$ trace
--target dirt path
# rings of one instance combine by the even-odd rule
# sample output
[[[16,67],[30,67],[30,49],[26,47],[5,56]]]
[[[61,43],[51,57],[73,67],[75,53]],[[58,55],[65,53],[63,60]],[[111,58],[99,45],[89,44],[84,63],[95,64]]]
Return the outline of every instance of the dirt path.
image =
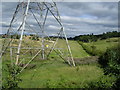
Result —
[[[98,58],[100,57],[97,56],[88,56],[90,57],[80,58],[74,58],[76,64],[86,64],[97,63],[98,62]]]

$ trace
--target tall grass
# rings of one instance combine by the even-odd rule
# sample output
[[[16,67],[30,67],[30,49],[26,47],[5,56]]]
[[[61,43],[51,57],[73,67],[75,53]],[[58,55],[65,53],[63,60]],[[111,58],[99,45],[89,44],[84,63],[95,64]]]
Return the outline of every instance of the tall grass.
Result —
[[[109,48],[110,48],[114,47],[118,45],[118,38],[109,38],[111,39],[101,40],[100,40],[96,42],[85,43],[78,41],[78,42],[83,48],[86,52],[92,55],[96,55],[99,56],[103,54],[104,52],[105,54],[105,51]],[[108,43],[108,41],[109,41],[109,42]]]
[[[19,87],[24,88],[85,88],[91,86],[91,87],[93,86],[89,84],[92,83],[97,82],[101,80],[102,81],[98,83],[104,82],[102,84],[102,85],[106,82],[105,87],[107,87],[111,86],[114,80],[114,77],[112,77],[104,76],[103,73],[102,69],[97,66],[97,64],[81,65],[75,66],[77,67],[72,67],[67,64],[57,55],[54,54],[56,53],[53,53],[49,56],[51,57],[47,60],[40,60],[39,57],[34,60],[30,63],[31,65],[33,64],[37,65],[33,68],[27,68],[20,74],[19,75],[23,82],[19,83]],[[80,45],[75,41],[69,41],[73,55],[74,58],[81,58],[91,56],[85,51],[88,51],[83,49],[82,45]],[[3,64],[3,79],[4,81],[7,75],[6,71],[4,71],[4,68],[6,68],[5,64],[9,63],[10,65],[10,57],[6,52],[7,57],[4,57]],[[61,40],[60,39],[57,45],[59,46],[57,47],[66,48],[65,43]],[[36,46],[38,46],[37,40],[36,42],[32,41],[32,44],[30,45],[34,45],[34,43],[36,43]],[[84,43],[84,45],[86,45],[86,48],[90,48],[88,47],[90,43]],[[25,56],[28,57],[29,55],[29,54]],[[24,60],[28,61],[27,58]],[[25,45],[25,42],[23,42],[24,44],[22,45]],[[30,41],[27,42],[30,43]],[[105,78],[102,78],[103,77]]]
[[[20,73],[22,74],[20,75],[23,81],[23,82],[18,85],[21,87],[26,88],[30,87],[28,88],[40,88],[38,87],[45,88],[84,88],[88,86],[90,82],[97,81],[102,77],[104,77],[103,73],[102,69],[100,69],[96,64],[92,65],[94,64],[86,65],[80,65],[76,67],[71,67],[61,61],[55,59],[50,61],[45,61],[39,62],[41,61],[37,62],[39,61],[33,62],[36,63],[37,67],[29,70],[27,68],[24,72]],[[111,81],[106,83],[111,84],[113,84],[110,82],[114,81],[114,79],[113,77],[109,77],[108,76],[107,81]],[[106,78],[102,78],[104,79]]]

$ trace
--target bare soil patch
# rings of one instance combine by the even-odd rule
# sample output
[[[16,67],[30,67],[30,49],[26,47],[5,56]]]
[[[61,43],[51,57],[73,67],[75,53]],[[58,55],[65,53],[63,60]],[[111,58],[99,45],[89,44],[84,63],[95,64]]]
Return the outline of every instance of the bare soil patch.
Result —
[[[74,58],[75,63],[78,64],[86,64],[97,63],[98,62],[98,58],[100,57],[96,56],[89,56],[91,57],[79,58]]]

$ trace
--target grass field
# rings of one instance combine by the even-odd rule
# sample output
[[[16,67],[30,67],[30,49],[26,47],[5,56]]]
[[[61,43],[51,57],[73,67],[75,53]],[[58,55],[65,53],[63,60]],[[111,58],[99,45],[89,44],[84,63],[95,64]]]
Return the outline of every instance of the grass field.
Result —
[[[70,67],[66,64],[62,63],[64,62],[54,60],[52,61],[45,62],[41,64],[41,62],[36,62],[37,67],[33,69],[29,70],[25,70],[25,71],[21,73],[21,77],[23,81],[23,82],[19,84],[20,86],[21,87],[26,88],[30,87],[31,88],[41,88],[39,87],[46,88],[46,87],[53,88],[71,88],[69,87],[74,88],[82,88],[87,87],[87,83],[91,83],[90,82],[99,80],[102,77],[104,77],[102,80],[105,82],[108,81],[110,85],[113,80],[114,82],[114,78],[113,77],[111,78],[107,77],[107,80],[105,80],[105,77],[103,74],[102,70],[98,67],[95,65],[82,65],[75,67]]]
[[[80,58],[90,56],[88,53],[87,54],[85,50],[83,50],[83,49],[81,45],[80,45],[75,41],[70,41],[69,44],[70,44],[73,55],[73,57],[79,57]]]
[[[110,38],[108,39],[102,40],[98,40],[97,42],[83,43],[81,44],[86,51],[87,52],[92,53],[96,55],[100,55],[104,53],[105,52],[107,48],[111,48],[117,46],[118,44],[118,42],[119,38]],[[91,47],[94,46],[93,48]]]
[[[104,53],[106,49],[109,48],[113,47],[118,44],[118,39],[120,38],[111,38],[109,39],[104,40],[100,40],[97,42],[92,43],[94,44],[90,43],[89,42],[88,46],[95,45],[97,49],[103,51]]]
[[[99,66],[98,64],[94,63],[93,64],[77,65],[76,67],[72,67],[65,63],[64,62],[59,56],[55,55],[53,55],[55,53],[51,53],[53,54],[51,55],[55,57],[53,58],[49,58],[49,60],[40,60],[36,59],[29,64],[31,65],[35,64],[35,67],[31,68],[27,68],[20,74],[19,75],[21,79],[22,77],[22,82],[18,85],[22,88],[59,88],[85,88],[89,87],[89,83],[90,84],[93,82],[101,81],[101,82],[103,85],[104,86],[110,87],[115,79],[114,77],[110,77],[103,75],[103,71]],[[78,42],[74,41],[69,41],[73,55],[74,58],[79,58],[90,57],[90,56],[82,47]],[[101,41],[94,42],[94,44],[97,48],[98,49],[102,51],[107,50],[105,49],[109,46],[115,45],[119,42],[113,41],[115,42],[111,41],[111,42],[105,40],[101,40]],[[8,63],[10,63],[10,61],[8,57],[4,57],[3,64],[3,81],[4,81],[7,74],[4,70],[4,68],[6,68],[5,64]],[[58,47],[65,48],[66,48],[65,43],[61,40],[59,40]],[[93,43],[83,43],[85,44],[88,46],[89,46]],[[32,40],[33,44],[31,43],[32,46],[35,42],[36,43],[35,45],[37,46],[37,41],[33,42]],[[113,40],[112,38],[111,40]],[[29,40],[28,42],[30,42]],[[4,85],[4,82],[3,83]]]

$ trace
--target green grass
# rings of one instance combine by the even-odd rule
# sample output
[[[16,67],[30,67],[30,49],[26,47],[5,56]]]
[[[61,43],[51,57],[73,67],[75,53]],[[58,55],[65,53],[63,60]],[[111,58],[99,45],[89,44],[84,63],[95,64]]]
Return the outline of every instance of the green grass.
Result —
[[[88,82],[97,81],[100,77],[104,76],[103,73],[102,69],[101,69],[95,65],[82,65],[75,67],[71,67],[66,64],[65,64],[61,61],[54,60],[50,61],[43,61],[42,63],[37,61],[36,63],[37,67],[33,69],[29,70],[26,69],[25,71],[20,74],[22,75],[20,75],[23,81],[19,85],[21,86],[19,87],[26,88],[40,88],[38,87],[44,88],[48,87],[50,88],[54,88],[58,87],[63,88],[72,87],[72,88],[76,87],[77,88],[81,88],[86,87]],[[106,80],[111,81],[115,80],[113,79],[115,78],[109,78]]]
[[[109,48],[113,47],[119,43],[117,42],[115,42],[113,41],[119,38],[111,38],[109,43],[108,41],[107,43],[108,39],[104,40],[101,40],[97,42],[94,42],[93,45],[95,45],[99,51],[100,50],[104,52],[105,51],[106,51],[107,48]],[[88,46],[90,45],[91,47],[92,43],[89,43]]]
[[[47,60],[39,60],[39,57],[38,57],[30,63],[33,64],[35,64],[37,66],[31,69],[26,69],[18,75],[22,78],[22,82],[18,85],[22,88],[59,88],[80,88],[89,87],[88,85],[92,82],[96,82],[100,80],[103,82],[105,82],[107,86],[111,86],[112,85],[115,78],[113,77],[104,76],[103,74],[103,70],[99,67],[98,68],[98,64],[81,65],[75,66],[77,67],[72,67],[65,63],[59,56],[54,53],[53,53],[49,56],[51,57]],[[82,58],[90,56],[83,48],[81,45],[80,45],[75,41],[69,41],[69,42],[72,52],[74,58]],[[118,43],[116,42],[110,41],[112,42],[106,42],[106,40],[101,40],[93,43],[97,48],[98,49],[102,51],[105,51],[107,47],[116,45]],[[66,45],[64,41],[60,39],[56,46],[58,48],[63,48],[62,50],[66,53],[67,50]],[[6,68],[5,64],[8,63],[10,63],[10,56],[6,54],[3,59],[3,69]],[[39,42],[35,41],[28,40],[29,45],[31,41],[31,46],[39,46]],[[7,74],[4,69],[3,72],[3,82]],[[92,43],[83,43],[88,46],[88,47],[92,45]],[[27,60],[27,56],[30,56],[28,53],[25,58],[26,62]],[[24,40],[23,45],[26,45]],[[13,43],[16,44],[17,44],[17,42]]]
[[[86,50],[83,50],[82,46],[77,43],[79,42],[73,41],[69,41],[69,43],[73,56],[73,57],[77,57],[80,58],[90,56],[89,54],[84,51]],[[59,40],[57,45],[60,49],[61,48],[65,49],[66,52],[67,50],[66,42],[62,40]]]
[[[117,46],[118,44],[118,39],[120,38],[109,38],[111,39],[99,40],[97,42],[83,43],[84,50],[85,48],[87,52],[94,53],[95,55],[99,55],[103,54],[106,50],[107,48],[111,48]],[[93,49],[90,47],[94,46],[96,48]]]
[[[73,52],[73,57],[79,57],[80,58],[90,56],[85,50],[84,51],[81,45],[80,45],[75,41],[69,41],[69,43],[71,48],[72,54]]]
[[[41,60],[34,61],[30,64],[34,64],[37,66],[31,69],[26,69],[20,74],[19,75],[23,82],[19,83],[19,87],[24,88],[84,88],[88,87],[89,83],[101,80],[102,77],[102,81],[105,81],[108,85],[112,85],[112,82],[116,79],[113,77],[104,76],[103,73],[102,69],[101,69],[96,65],[98,64],[81,65],[75,67],[71,67],[66,64],[61,60],[56,58],[53,59],[40,61]],[[3,70],[3,78],[5,78],[6,74]],[[5,63],[9,63],[10,61],[8,62],[4,62],[3,68],[5,68]]]

